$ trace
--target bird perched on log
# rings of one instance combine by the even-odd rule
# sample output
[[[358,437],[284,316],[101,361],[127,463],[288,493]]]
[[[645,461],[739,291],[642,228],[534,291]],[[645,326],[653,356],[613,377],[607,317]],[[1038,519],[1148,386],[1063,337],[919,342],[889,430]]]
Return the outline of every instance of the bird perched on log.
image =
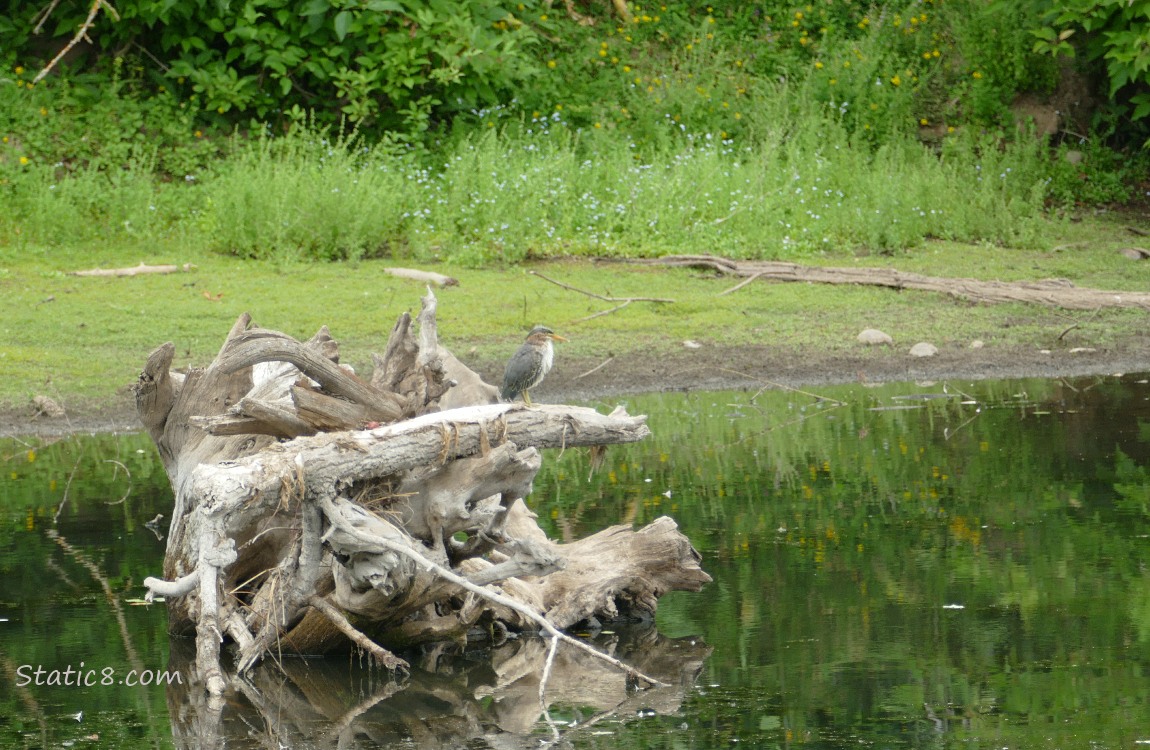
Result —
[[[533,328],[522,345],[509,360],[505,372],[500,398],[505,401],[511,401],[521,394],[526,404],[530,406],[529,389],[539,384],[552,368],[554,356],[553,341],[566,341],[567,339],[554,333],[551,329],[539,324]]]

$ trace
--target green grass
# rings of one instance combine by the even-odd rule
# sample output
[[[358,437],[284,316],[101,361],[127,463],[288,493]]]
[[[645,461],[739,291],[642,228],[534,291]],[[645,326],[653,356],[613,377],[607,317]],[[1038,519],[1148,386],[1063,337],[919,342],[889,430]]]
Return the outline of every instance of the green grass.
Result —
[[[654,359],[680,351],[688,338],[712,346],[776,346],[782,351],[858,352],[854,337],[862,327],[880,327],[901,342],[930,340],[941,346],[962,346],[976,338],[1001,347],[1111,346],[1141,332],[1144,313],[1129,311],[1070,312],[1027,305],[974,305],[940,295],[856,287],[755,283],[727,296],[717,295],[737,282],[698,271],[595,264],[571,258],[503,269],[472,269],[450,264],[417,264],[458,277],[460,286],[438,290],[441,340],[463,360],[492,377],[531,325],[543,321],[572,340],[560,350],[569,367],[596,364],[611,354],[641,353]],[[382,260],[353,263],[273,263],[237,260],[170,244],[103,247],[99,264],[108,267],[152,263],[196,263],[192,273],[126,278],[81,278],[63,273],[93,266],[92,245],[0,253],[0,406],[21,407],[34,393],[60,397],[69,404],[99,405],[135,379],[148,352],[168,339],[177,344],[176,366],[207,365],[236,316],[250,311],[258,324],[304,339],[325,323],[342,344],[345,360],[365,372],[371,351],[381,351],[397,314],[418,308],[423,285],[385,275]],[[1014,280],[1063,276],[1082,286],[1143,291],[1150,283],[1150,265],[1129,261],[1115,251],[1129,242],[1120,223],[1096,219],[1051,228],[1038,248],[1005,250],[989,244],[929,243],[891,258],[837,253],[816,259],[826,265],[878,265],[937,275]],[[614,305],[569,291],[528,273],[529,269],[595,294],[618,297],[668,297],[674,304],[635,303],[617,312],[585,321],[579,320]],[[1057,336],[1076,321],[1079,325],[1061,342]],[[1088,243],[1052,250],[1064,240]]]
[[[236,141],[233,156],[175,182],[156,181],[147,163],[114,172],[88,170],[62,179],[52,167],[34,164],[9,170],[9,211],[0,218],[0,236],[21,253],[85,243],[148,244],[174,242],[237,257],[281,260],[353,260],[386,256],[478,266],[571,255],[651,256],[676,251],[710,251],[741,258],[806,258],[859,249],[889,254],[934,238],[1015,246],[1034,243],[1046,219],[1043,209],[1060,162],[1035,140],[1006,145],[957,133],[937,153],[910,139],[896,139],[876,150],[852,142],[838,122],[812,114],[748,145],[697,133],[682,144],[640,159],[635,143],[615,136],[573,131],[561,118],[518,130],[467,135],[444,143],[441,154],[423,157],[305,130],[276,140]]]

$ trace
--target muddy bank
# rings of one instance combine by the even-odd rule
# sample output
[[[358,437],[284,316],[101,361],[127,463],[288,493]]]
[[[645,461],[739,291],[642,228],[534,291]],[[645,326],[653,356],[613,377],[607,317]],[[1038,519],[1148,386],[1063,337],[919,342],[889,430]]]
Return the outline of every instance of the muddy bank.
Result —
[[[1034,377],[1051,378],[1150,372],[1150,337],[1124,342],[1121,346],[1088,350],[985,347],[981,349],[943,348],[936,357],[919,359],[908,355],[905,347],[886,347],[838,352],[789,350],[773,347],[714,348],[705,345],[669,356],[651,356],[639,351],[622,354],[610,359],[590,361],[559,357],[549,378],[531,394],[540,402],[578,402],[637,393],[694,390],[751,389],[779,387],[805,387],[856,382],[957,381]],[[62,399],[67,416],[54,418],[37,416],[31,403],[0,406],[0,437],[50,437],[76,433],[141,431],[131,393],[126,385],[100,403]],[[502,362],[469,363],[490,382],[498,382],[502,375]]]

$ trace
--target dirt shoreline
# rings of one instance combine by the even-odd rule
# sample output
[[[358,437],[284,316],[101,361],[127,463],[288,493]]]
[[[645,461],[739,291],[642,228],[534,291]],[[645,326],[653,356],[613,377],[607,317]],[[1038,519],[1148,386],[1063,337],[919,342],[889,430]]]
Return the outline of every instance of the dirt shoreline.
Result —
[[[840,352],[787,350],[776,347],[715,348],[706,346],[669,356],[650,356],[638,351],[599,361],[559,359],[549,378],[532,393],[538,402],[583,402],[636,393],[790,387],[797,388],[857,382],[956,381],[998,379],[1075,377],[1150,372],[1150,335],[1133,339],[1112,348],[1039,350],[1031,348],[943,348],[935,358],[912,358],[902,346]],[[0,438],[57,437],[71,434],[140,432],[131,391],[126,385],[99,403],[62,401],[68,415],[56,418],[36,415],[32,405],[0,405]],[[494,383],[501,375],[501,363],[470,363],[486,379]]]

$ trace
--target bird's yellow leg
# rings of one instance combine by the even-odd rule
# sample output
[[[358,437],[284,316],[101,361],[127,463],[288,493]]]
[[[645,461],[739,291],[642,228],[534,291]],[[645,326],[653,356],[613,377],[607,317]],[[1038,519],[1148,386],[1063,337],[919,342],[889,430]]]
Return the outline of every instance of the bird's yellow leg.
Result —
[[[533,405],[530,399],[528,391],[524,390],[522,395],[524,399],[525,404],[529,406],[533,406]]]

